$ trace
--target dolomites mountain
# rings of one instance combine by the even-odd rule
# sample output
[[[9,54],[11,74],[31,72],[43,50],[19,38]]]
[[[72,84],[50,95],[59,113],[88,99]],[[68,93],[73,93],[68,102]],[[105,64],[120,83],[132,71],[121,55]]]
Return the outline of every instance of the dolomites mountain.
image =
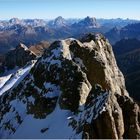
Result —
[[[128,20],[120,19],[97,19],[94,17],[90,17],[88,16],[84,18],[80,19],[76,19],[74,18],[70,19],[66,19],[60,16],[56,18],[51,20],[35,19],[23,19],[13,18],[9,20],[0,20],[0,55],[6,53],[11,49],[15,48],[20,42],[22,42],[28,46],[32,45],[37,44],[42,41],[46,40],[51,42],[55,40],[72,37],[77,38],[84,33],[90,33],[99,32],[105,34],[108,39],[110,39],[110,43],[114,43],[119,40],[126,37],[134,38],[135,37],[139,38],[139,25],[127,26],[126,25],[134,23],[140,23],[138,22],[140,21],[127,19]],[[125,28],[121,28],[125,26],[127,27]],[[116,26],[118,28],[113,28]]]
[[[53,28],[61,28],[67,26],[68,26],[66,20],[62,17],[60,16],[55,19],[51,21],[50,21],[48,25]]]
[[[95,17],[94,18],[87,16],[87,17],[77,23],[76,23],[72,26],[77,26],[79,29],[79,27],[84,28],[84,27],[89,28],[99,28],[100,26]]]
[[[64,40],[56,41],[49,46],[46,50],[42,57],[38,59],[38,60],[26,77],[18,84],[0,96],[0,138],[87,138],[112,138],[116,139],[129,138],[140,138],[140,130],[139,126],[140,116],[140,111],[139,107],[128,94],[125,88],[125,83],[124,78],[117,66],[111,46],[108,41],[100,34],[89,34],[78,40],[71,38]]]
[[[3,61],[2,68],[0,68],[4,70],[2,71],[11,70],[9,69],[14,69],[16,67],[22,67],[26,65],[27,63],[28,62],[32,60],[36,59],[37,55],[37,54],[33,52],[34,51],[28,49],[28,47],[21,43],[16,47],[16,48],[8,52],[5,56],[5,60]]]

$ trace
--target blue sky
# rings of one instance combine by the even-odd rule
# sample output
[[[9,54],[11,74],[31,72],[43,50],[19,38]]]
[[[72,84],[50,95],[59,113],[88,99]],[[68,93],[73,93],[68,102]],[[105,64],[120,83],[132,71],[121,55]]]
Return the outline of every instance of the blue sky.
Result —
[[[65,18],[82,18],[88,16],[100,18],[123,18],[140,19],[140,0],[0,0],[0,19],[8,19],[13,17],[24,18],[34,18],[51,19],[61,15]]]

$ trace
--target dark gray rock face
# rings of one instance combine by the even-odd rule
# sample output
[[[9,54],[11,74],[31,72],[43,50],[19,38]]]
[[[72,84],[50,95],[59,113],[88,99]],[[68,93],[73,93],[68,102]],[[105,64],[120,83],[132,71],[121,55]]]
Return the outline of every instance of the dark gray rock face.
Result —
[[[140,41],[136,39],[124,39],[116,43],[113,47],[114,52],[116,56],[116,59],[119,67],[123,73],[125,77],[126,81],[126,87],[129,93],[133,98],[139,102],[140,100],[139,92],[140,90],[140,72]]]
[[[123,76],[117,66],[111,46],[107,40],[100,34],[89,34],[79,41],[71,38],[64,40],[53,42],[40,59],[37,62],[25,79],[14,88],[4,93],[0,98],[0,137],[3,138],[88,138],[112,138],[116,139],[131,138],[140,138],[139,117],[139,107],[129,96],[125,88],[125,84]]]
[[[28,49],[25,45],[20,43],[18,47],[17,45],[17,48],[8,52],[5,57],[4,66],[5,67],[9,70],[10,69],[12,69],[17,66],[21,67],[25,65],[27,65],[25,64],[31,60],[37,59],[36,58],[37,55]]]

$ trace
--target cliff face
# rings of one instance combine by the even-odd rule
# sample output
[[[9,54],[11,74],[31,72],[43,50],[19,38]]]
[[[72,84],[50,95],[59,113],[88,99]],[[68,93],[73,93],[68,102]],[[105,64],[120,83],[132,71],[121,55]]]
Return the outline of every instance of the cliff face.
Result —
[[[25,45],[20,43],[18,47],[17,45],[17,48],[13,50],[9,51],[5,57],[5,61],[4,66],[8,68],[6,69],[12,69],[16,66],[22,67],[22,66],[26,65],[27,62],[36,58],[37,55],[28,49]]]
[[[107,40],[100,34],[90,34],[85,36],[79,41],[72,38],[54,42],[45,52],[21,83],[12,89],[4,93],[0,98],[0,137],[3,138],[116,138],[114,139],[123,138],[140,138],[140,132],[139,123],[140,119],[139,107],[129,96],[125,88],[124,78],[117,66],[111,46]]]
[[[34,51],[28,49],[24,44],[20,43],[15,49],[11,50],[6,54],[5,54],[3,59],[4,59],[0,65],[0,74],[2,74],[8,70],[11,70],[17,67],[21,68],[22,67],[23,67],[32,60],[35,60],[37,56],[37,54],[33,52]]]

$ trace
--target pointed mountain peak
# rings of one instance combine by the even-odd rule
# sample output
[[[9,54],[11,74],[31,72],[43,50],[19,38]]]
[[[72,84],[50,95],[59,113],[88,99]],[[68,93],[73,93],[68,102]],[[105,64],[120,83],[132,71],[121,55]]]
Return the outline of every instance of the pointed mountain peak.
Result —
[[[66,22],[64,18],[61,16],[60,16],[55,19],[54,20],[52,23],[52,26],[55,27],[65,27],[66,26]]]
[[[87,16],[87,17],[83,19],[75,25],[78,25],[76,26],[85,27],[92,28],[96,28],[100,27],[99,23],[97,23],[97,21],[95,17],[94,18]]]
[[[55,18],[55,20],[63,20],[65,19],[61,16],[57,16],[59,17]]]
[[[35,56],[37,56],[37,54],[36,54],[25,45],[23,43],[19,43],[19,44],[16,49],[17,50],[23,50],[23,52],[26,51],[24,52],[29,52],[31,54]]]
[[[8,21],[12,24],[19,24],[20,23],[20,19],[16,18],[12,18]]]

